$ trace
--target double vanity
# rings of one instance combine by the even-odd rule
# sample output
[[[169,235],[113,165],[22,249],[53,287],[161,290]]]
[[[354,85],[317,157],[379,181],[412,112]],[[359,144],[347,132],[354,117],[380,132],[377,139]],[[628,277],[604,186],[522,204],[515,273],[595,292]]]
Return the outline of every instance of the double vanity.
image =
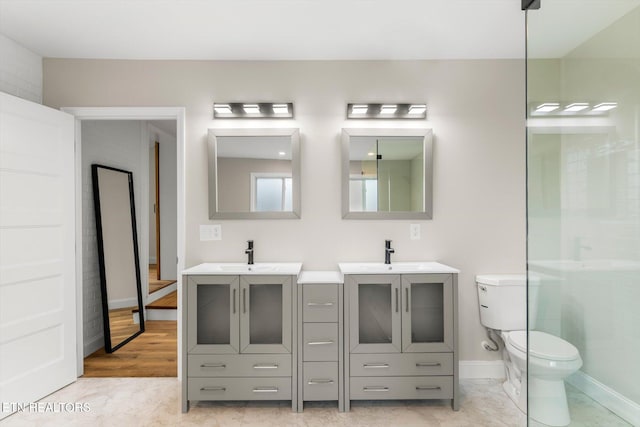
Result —
[[[192,400],[290,400],[293,411],[302,411],[305,401],[337,401],[339,410],[349,410],[351,400],[424,399],[450,399],[454,410],[458,410],[457,299],[457,270],[436,262],[411,263],[340,263],[340,272],[302,271],[302,263],[226,264],[203,263],[183,272],[182,301],[183,355],[182,410],[187,411]]]

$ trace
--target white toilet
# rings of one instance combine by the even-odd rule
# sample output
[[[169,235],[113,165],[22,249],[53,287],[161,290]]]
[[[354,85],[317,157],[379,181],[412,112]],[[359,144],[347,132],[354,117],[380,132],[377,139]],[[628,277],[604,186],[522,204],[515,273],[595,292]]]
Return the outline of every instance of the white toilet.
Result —
[[[480,321],[485,327],[498,331],[504,343],[503,356],[505,362],[507,378],[503,387],[509,396],[523,412],[527,413],[527,389],[529,398],[529,415],[537,421],[550,426],[567,426],[570,420],[564,384],[564,378],[577,371],[582,365],[582,360],[576,347],[561,338],[535,330],[535,314],[529,317],[529,383],[527,388],[527,325],[526,321],[527,305],[526,275],[477,275],[476,280],[480,306]],[[530,281],[529,305],[530,313],[536,314],[538,286],[536,282]]]

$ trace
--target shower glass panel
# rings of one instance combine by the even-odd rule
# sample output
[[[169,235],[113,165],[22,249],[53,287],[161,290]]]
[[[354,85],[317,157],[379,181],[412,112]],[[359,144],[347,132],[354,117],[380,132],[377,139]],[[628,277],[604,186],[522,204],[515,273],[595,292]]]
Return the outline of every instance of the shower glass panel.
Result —
[[[640,425],[640,332],[640,184],[640,0],[542,0],[540,9],[527,11],[527,196],[528,247],[527,251],[529,332],[528,379],[529,425],[538,425],[549,417],[548,406],[538,406],[533,399],[546,397],[534,378],[539,360],[532,349],[531,331],[540,331],[559,337],[576,347],[582,359],[582,367],[564,380],[571,425]]]

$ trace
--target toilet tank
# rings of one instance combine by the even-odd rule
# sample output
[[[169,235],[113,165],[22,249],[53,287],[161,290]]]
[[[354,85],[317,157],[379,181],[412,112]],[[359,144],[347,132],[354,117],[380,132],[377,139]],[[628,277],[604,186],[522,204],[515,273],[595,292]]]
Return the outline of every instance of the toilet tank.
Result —
[[[480,319],[482,324],[488,328],[507,331],[527,329],[526,317],[527,313],[527,298],[526,275],[508,274],[498,274],[494,275],[477,275],[476,279],[480,310]],[[530,320],[529,329],[534,329],[537,306],[537,296],[538,280],[530,278]]]

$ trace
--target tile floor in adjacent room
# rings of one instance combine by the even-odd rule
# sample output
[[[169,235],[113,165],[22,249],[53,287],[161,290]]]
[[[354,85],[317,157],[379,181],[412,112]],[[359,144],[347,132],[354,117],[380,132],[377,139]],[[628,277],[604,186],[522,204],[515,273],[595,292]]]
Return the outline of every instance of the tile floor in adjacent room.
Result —
[[[53,413],[23,412],[15,414],[0,422],[3,427],[18,426],[159,426],[198,425],[230,427],[239,426],[319,426],[323,427],[390,426],[463,426],[476,427],[513,426],[520,427],[526,425],[526,416],[520,412],[503,391],[500,382],[493,380],[461,380],[461,401],[460,412],[451,411],[449,401],[411,401],[353,402],[351,412],[339,414],[335,403],[307,403],[303,413],[292,412],[289,402],[197,402],[186,415],[180,412],[180,384],[176,378],[80,378],[77,382],[45,398],[40,402],[71,403],[87,404],[89,411],[80,413]],[[594,409],[587,408],[581,415],[578,426],[609,426],[628,425],[603,408],[599,407]],[[589,407],[588,399],[580,398],[582,406]]]

